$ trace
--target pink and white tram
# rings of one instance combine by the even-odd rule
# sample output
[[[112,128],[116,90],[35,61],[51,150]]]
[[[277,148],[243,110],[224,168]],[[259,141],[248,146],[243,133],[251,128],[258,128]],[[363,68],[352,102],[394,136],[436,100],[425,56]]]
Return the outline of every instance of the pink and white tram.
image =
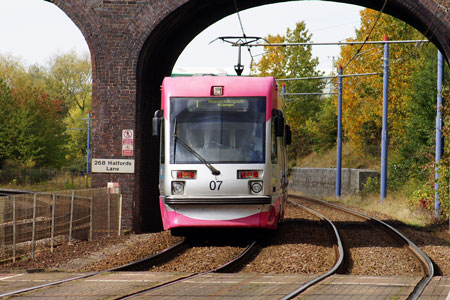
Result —
[[[277,90],[276,81],[271,77],[194,76],[190,77],[165,78],[162,85],[161,110],[156,111],[153,120],[153,135],[160,137],[161,144],[160,171],[160,207],[164,230],[177,230],[185,228],[218,227],[258,228],[276,229],[279,222],[283,220],[288,185],[286,153],[285,148],[290,142],[290,127],[284,124],[284,117],[277,100]]]

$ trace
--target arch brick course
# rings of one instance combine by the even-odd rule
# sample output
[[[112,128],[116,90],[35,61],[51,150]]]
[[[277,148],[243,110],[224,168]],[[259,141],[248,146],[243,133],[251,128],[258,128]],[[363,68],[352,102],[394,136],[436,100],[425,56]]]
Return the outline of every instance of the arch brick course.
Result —
[[[159,86],[163,77],[169,75],[178,56],[187,44],[201,31],[216,21],[234,12],[234,2],[229,0],[45,0],[56,5],[69,16],[82,32],[88,44],[91,53],[93,70],[92,158],[121,158],[121,129],[134,129],[136,133],[135,155],[136,163],[136,174],[93,174],[93,186],[105,186],[107,181],[119,181],[123,196],[123,227],[138,232],[159,229],[158,217],[159,211],[156,198],[158,169],[152,157],[156,156],[154,142],[150,142],[148,121],[159,106]],[[418,29],[441,49],[448,61],[450,54],[450,16],[448,10],[450,6],[450,0],[388,0],[385,12],[404,20]],[[385,0],[333,0],[337,2],[359,5],[379,10],[382,6]],[[238,0],[239,9],[244,9],[266,4],[284,2],[280,0]],[[145,203],[150,202],[154,203],[149,206]]]

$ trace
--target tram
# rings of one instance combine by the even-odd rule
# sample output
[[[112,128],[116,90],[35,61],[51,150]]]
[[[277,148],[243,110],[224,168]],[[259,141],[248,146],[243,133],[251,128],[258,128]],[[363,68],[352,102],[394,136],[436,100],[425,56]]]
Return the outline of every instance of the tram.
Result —
[[[288,178],[286,152],[286,145],[290,144],[291,134],[278,103],[276,80],[272,77],[208,76],[194,76],[190,77],[166,77],[162,84],[161,110],[156,111],[153,118],[153,136],[160,138],[159,203],[164,230],[208,227],[217,228],[260,228],[275,229],[283,219],[287,195]]]

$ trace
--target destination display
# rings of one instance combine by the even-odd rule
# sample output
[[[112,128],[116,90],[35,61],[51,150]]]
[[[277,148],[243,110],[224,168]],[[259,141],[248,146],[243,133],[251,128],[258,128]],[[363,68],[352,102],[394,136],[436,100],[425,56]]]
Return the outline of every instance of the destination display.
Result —
[[[134,173],[135,169],[135,163],[134,159],[92,159],[92,164],[91,169],[93,173]]]
[[[212,98],[210,99],[201,98],[197,99],[189,99],[187,105],[188,111],[192,112],[199,111],[206,112],[206,111],[210,112],[217,111],[233,111],[244,112],[248,111],[249,107],[248,99],[236,98]]]

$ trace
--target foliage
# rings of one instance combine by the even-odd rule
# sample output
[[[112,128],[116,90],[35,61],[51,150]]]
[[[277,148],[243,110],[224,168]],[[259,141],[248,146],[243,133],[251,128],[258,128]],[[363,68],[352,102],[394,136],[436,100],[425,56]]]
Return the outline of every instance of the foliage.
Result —
[[[436,79],[436,56],[437,50],[434,45],[428,45],[420,51],[420,57],[411,63],[416,66],[412,76],[412,85],[410,89],[411,99],[408,103],[406,108],[404,134],[398,137],[397,157],[392,162],[396,166],[396,170],[391,170],[398,175],[403,174],[403,182],[399,180],[398,185],[402,184],[409,178],[415,178],[421,181],[426,181],[430,173],[427,167],[434,158],[434,146],[435,142],[434,138],[436,111],[436,88],[437,84]]]
[[[64,127],[62,121],[62,104],[56,99],[51,99],[38,89],[33,87],[22,90],[11,90],[4,82],[0,81],[0,105],[2,109],[0,113],[0,156],[3,163],[7,160],[19,166],[33,167],[36,166],[46,166],[59,167],[61,163],[63,154],[63,145],[65,144]]]
[[[436,110],[436,47],[430,43],[422,44],[390,44],[389,49],[389,129],[388,187],[392,190],[400,189],[407,194],[410,205],[430,210],[434,209],[434,141]],[[343,127],[354,152],[379,156],[381,135],[383,77],[379,75],[344,79],[343,100]],[[358,46],[346,45],[341,47],[341,55],[338,61],[344,68],[344,74],[383,72],[383,46],[366,45],[357,53]],[[386,33],[391,40],[420,40],[425,39],[420,33],[405,23],[390,16],[382,14],[370,36],[370,40],[382,40]],[[442,204],[441,215],[448,218],[448,204],[450,149],[447,143],[439,168],[439,192]],[[349,40],[365,40],[376,21],[379,13],[365,8],[361,13],[361,26],[356,32],[356,37]],[[445,124],[450,124],[450,108],[444,107]],[[444,126],[444,135],[450,134],[449,126]],[[447,93],[446,106],[450,100]],[[448,65],[445,72],[448,78]],[[337,96],[333,101],[337,102]]]
[[[438,184],[438,189],[437,193],[439,194],[440,209],[439,213],[442,218],[447,219],[449,218],[449,196],[450,198],[449,188],[450,170],[448,165],[440,164],[438,167],[439,178],[437,182]]]
[[[263,49],[266,51],[261,60],[253,65],[251,72],[259,76],[272,76],[278,79],[320,76],[321,72],[317,71],[318,59],[312,57],[311,46],[275,47],[268,46]],[[290,152],[291,156],[296,155],[304,155],[312,151],[312,147],[314,143],[313,130],[314,124],[317,124],[319,116],[323,118],[329,114],[320,115],[321,106],[321,99],[317,96],[301,96],[289,97],[285,101],[285,115],[287,124],[291,127],[293,139],[293,146]],[[271,43],[291,43],[310,42],[312,37],[309,33],[304,22],[299,22],[293,30],[288,27],[286,35],[267,36],[266,39]],[[286,93],[304,93],[321,92],[324,86],[323,82],[316,80],[303,80],[299,81],[289,81],[285,83]],[[329,146],[327,142],[321,145]],[[305,126],[308,124],[309,131]]]
[[[378,177],[368,177],[366,181],[365,183],[364,181],[360,194],[364,197],[370,194],[373,194],[379,191],[380,187],[380,178]]]
[[[449,215],[450,183],[450,143],[445,143],[443,149],[443,154],[438,167],[439,180],[438,181],[439,188],[438,189],[440,204],[440,213],[441,217],[448,219]],[[447,84],[442,92],[442,98],[444,105],[442,109],[444,117],[443,120],[444,124],[442,132],[444,139],[448,140],[448,138],[450,135],[450,126],[446,126],[446,124],[450,124],[450,86]],[[448,67],[447,70],[448,74]]]
[[[409,196],[409,205],[413,207],[417,207],[422,208],[429,210],[432,210],[434,207],[434,187],[432,184],[428,183],[422,183],[422,185],[417,188],[413,192],[411,196],[410,198]]]
[[[90,109],[92,88],[92,75],[90,58],[86,55],[83,57],[78,57],[76,53],[72,51],[72,52],[60,55],[57,56],[50,60],[49,67],[48,88],[63,101],[66,113],[70,116],[73,109],[75,108],[83,112]]]
[[[86,117],[92,105],[91,90],[91,72],[90,59],[86,57],[79,57],[72,52],[54,57],[47,66],[34,65],[26,67],[21,60],[10,56],[0,56],[0,104],[3,108],[0,112],[0,167],[6,163],[12,166],[43,167],[59,167],[65,165],[73,165],[77,168],[84,167],[84,157],[86,153],[87,135],[86,130],[70,130],[74,128],[87,128],[85,120],[80,120]]]
[[[87,138],[87,125],[88,111],[82,111],[77,107],[73,107],[69,112],[71,116],[66,118],[65,122],[67,129],[66,133],[69,137],[66,147],[66,157],[70,164],[68,167],[72,169],[83,170],[85,169],[86,164]]]
[[[379,149],[382,114],[382,107],[383,75],[343,78],[343,126],[346,131],[346,135],[355,151],[366,151],[374,154]],[[390,45],[390,78],[396,78],[389,81],[389,119],[390,125],[389,132],[391,145],[397,145],[401,136],[405,134],[405,121],[408,105],[411,101],[411,94],[407,92],[411,89],[412,82],[411,78],[415,67],[414,61],[419,55],[420,46],[409,44],[394,45]],[[355,57],[357,48],[353,45],[343,45],[341,49],[341,55],[337,62],[344,67],[344,74],[378,73],[383,71],[383,46],[373,45],[365,45]],[[385,34],[388,34],[390,40],[402,40],[423,38],[420,33],[404,22],[387,15],[382,14],[370,37],[370,40],[383,40]],[[361,27],[356,32],[356,38],[350,40],[364,40],[369,33],[379,13],[369,9],[363,9],[361,13]]]
[[[331,100],[332,99],[328,97],[323,99],[320,103],[320,110],[316,114],[314,118],[308,119],[305,123],[305,127],[306,135],[311,137],[312,141],[312,151],[319,153],[332,148],[336,144],[337,128],[337,122],[336,109]]]

